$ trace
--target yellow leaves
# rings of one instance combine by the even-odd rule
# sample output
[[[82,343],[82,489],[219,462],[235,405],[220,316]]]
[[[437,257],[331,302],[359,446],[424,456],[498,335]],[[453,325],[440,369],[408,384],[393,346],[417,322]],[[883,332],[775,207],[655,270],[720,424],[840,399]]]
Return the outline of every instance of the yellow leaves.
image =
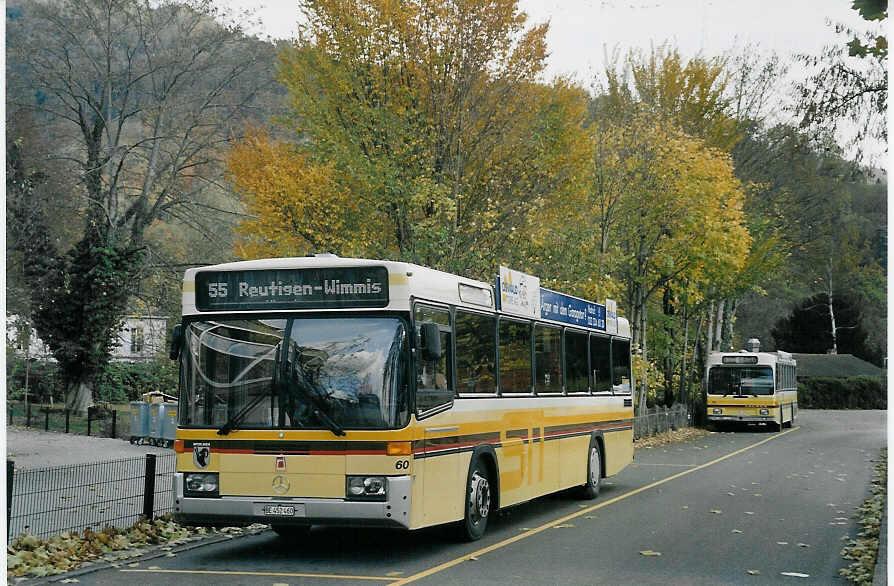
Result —
[[[365,223],[360,221],[360,206],[357,199],[350,196],[337,182],[333,165],[312,162],[310,156],[281,143],[274,143],[264,132],[258,132],[235,144],[227,160],[230,179],[244,200],[248,217],[237,226],[236,233],[241,237],[235,244],[236,253],[243,258],[270,256],[293,256],[325,251],[347,254],[362,252],[363,244],[370,244],[365,230],[374,218],[367,217]]]

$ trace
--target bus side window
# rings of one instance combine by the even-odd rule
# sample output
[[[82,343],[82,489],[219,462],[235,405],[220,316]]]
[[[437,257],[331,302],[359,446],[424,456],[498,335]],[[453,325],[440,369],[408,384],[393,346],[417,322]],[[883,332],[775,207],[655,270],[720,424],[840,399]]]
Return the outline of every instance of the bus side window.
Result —
[[[565,352],[566,377],[567,392],[572,393],[589,393],[588,367],[588,335],[583,333],[565,330]]]
[[[612,339],[612,391],[616,393],[622,393],[629,394],[631,390],[630,344],[628,340]]]
[[[611,392],[611,354],[610,339],[606,337],[590,335],[590,362],[592,378],[592,387],[594,393],[607,393]]]
[[[416,334],[417,338],[416,367],[416,405],[418,414],[451,403],[454,397],[451,368],[452,360],[452,346],[449,310],[419,305],[415,309]],[[419,347],[419,343],[423,323],[437,323],[441,340],[441,355],[436,358],[424,356]]]
[[[531,338],[530,325],[526,322],[513,321],[501,317],[499,321],[499,359],[500,393],[525,393],[530,394],[532,390],[531,375]]]
[[[562,351],[561,330],[558,328],[542,326],[538,324],[535,329],[536,392],[541,393],[559,393],[563,392],[562,367]]]
[[[487,393],[492,394],[496,392],[495,361],[496,340],[495,317],[462,311],[457,311],[455,315],[456,337],[456,360],[458,387],[459,393]]]

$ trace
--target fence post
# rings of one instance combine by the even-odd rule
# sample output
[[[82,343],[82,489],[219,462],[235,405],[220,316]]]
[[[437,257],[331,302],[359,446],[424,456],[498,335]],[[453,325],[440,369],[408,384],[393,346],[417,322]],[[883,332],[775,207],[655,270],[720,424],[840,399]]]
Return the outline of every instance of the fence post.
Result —
[[[26,422],[25,426],[30,428],[31,418],[31,403],[27,401],[26,406]]]
[[[151,453],[146,455],[145,477],[144,490],[144,499],[143,516],[150,521],[153,519],[154,507],[155,476],[156,462],[156,455]]]
[[[9,404],[8,425],[12,425],[13,423],[14,406],[11,404]]]
[[[49,408],[45,408],[45,431],[48,431],[49,419]]]
[[[91,425],[92,421],[91,418],[92,408],[88,406],[87,413],[87,436],[91,436]]]
[[[111,415],[112,413],[111,435],[110,437],[115,438],[117,437],[117,431],[116,427],[117,421],[117,411],[113,409]]]
[[[65,433],[69,433],[70,409],[65,409]]]
[[[7,460],[7,478],[6,482],[7,502],[7,518],[8,536],[10,526],[12,503],[12,497],[14,484],[14,472],[15,468],[13,460]]]

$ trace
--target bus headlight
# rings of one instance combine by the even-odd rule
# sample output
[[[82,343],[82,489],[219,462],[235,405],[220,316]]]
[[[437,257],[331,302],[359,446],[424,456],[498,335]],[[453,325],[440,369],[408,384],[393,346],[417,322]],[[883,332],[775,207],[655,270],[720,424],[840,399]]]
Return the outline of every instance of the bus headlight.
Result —
[[[713,414],[717,415],[722,414],[722,409],[718,408],[714,408],[713,410]]]
[[[767,409],[760,409],[760,412],[759,410],[760,415],[769,415],[769,410]]]
[[[386,500],[387,492],[387,484],[385,476],[348,476],[346,480],[346,494],[348,499],[363,500]]]
[[[184,476],[184,496],[211,497],[219,497],[219,473],[186,473]]]

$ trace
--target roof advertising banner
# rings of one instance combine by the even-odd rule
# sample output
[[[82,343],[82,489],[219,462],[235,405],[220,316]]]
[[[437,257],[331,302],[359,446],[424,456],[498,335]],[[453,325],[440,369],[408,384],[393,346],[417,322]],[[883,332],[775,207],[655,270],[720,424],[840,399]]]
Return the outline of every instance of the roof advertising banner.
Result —
[[[557,321],[571,325],[577,325],[602,330],[606,330],[606,310],[605,306],[581,299],[563,294],[548,289],[540,288],[541,304],[541,319]]]
[[[497,286],[499,293],[500,307],[501,311],[534,318],[540,318],[541,303],[540,298],[540,282],[539,278],[501,266],[500,265]]]

